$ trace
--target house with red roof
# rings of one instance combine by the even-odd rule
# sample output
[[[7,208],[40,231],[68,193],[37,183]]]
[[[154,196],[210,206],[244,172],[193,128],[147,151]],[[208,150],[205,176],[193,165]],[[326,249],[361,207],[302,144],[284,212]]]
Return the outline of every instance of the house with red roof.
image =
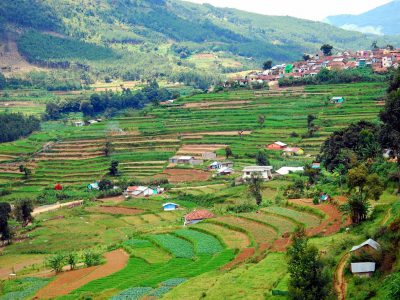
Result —
[[[206,219],[214,218],[216,216],[210,212],[206,210],[194,210],[194,211],[184,216],[184,226],[198,223]]]

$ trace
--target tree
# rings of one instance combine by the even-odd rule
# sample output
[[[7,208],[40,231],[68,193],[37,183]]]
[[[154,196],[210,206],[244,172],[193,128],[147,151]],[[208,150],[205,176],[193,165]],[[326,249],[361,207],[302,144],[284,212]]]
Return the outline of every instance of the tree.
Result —
[[[248,189],[250,194],[255,200],[257,205],[261,205],[262,201],[262,193],[261,195],[262,189],[262,181],[263,183],[262,175],[260,174],[252,174],[249,182]]]
[[[262,150],[259,150],[256,155],[256,164],[259,166],[268,166],[269,164],[269,162],[266,151]]]
[[[5,77],[1,72],[0,74],[0,90],[2,90],[6,88],[7,84],[7,82]]]
[[[386,49],[391,50],[391,51],[394,50],[394,46],[389,44],[386,46]]]
[[[379,135],[379,140],[382,147],[383,148],[391,149],[393,152],[393,156],[397,158],[397,168],[398,188],[398,192],[400,195],[400,88],[400,70],[398,70],[395,77],[390,85],[389,92],[384,109],[380,114],[380,118],[383,124],[381,127]]]
[[[265,123],[265,119],[266,119],[265,115],[259,115],[258,118],[258,123],[259,123],[261,128],[263,128]]]
[[[70,270],[74,270],[78,261],[78,258],[76,254],[71,252],[72,253],[69,253],[66,257],[66,261],[69,266],[70,264]]]
[[[118,176],[119,174],[118,168],[119,162],[117,161],[112,161],[109,169],[109,175],[112,176]]]
[[[104,151],[104,155],[107,157],[109,157],[114,149],[114,148],[111,142],[110,143],[109,141],[105,143]]]
[[[101,256],[99,253],[88,250],[89,251],[85,251],[83,255],[84,265],[85,263],[86,267],[90,267],[92,266],[99,265],[101,261]]]
[[[311,59],[311,56],[308,54],[304,53],[303,56],[304,61],[307,61]]]
[[[232,156],[233,156],[233,154],[232,150],[228,145],[225,149],[225,155],[226,159],[227,159]]]
[[[264,70],[268,70],[272,68],[272,64],[273,64],[272,60],[268,60],[263,63],[263,68]]]
[[[328,171],[333,171],[340,165],[344,166],[346,170],[353,167],[359,163],[369,158],[373,158],[381,151],[377,151],[375,146],[378,140],[379,127],[374,124],[364,121],[357,122],[359,123],[349,125],[348,127],[339,131],[335,131],[323,144],[321,148],[321,152],[319,158]],[[370,146],[364,147],[367,140]],[[367,153],[367,149],[371,149],[371,152]],[[366,131],[370,132],[371,134],[366,133]]]
[[[47,264],[51,269],[57,273],[60,273],[62,270],[64,265],[65,257],[65,256],[61,254],[58,254],[54,255],[47,260]]]
[[[80,110],[83,114],[85,116],[93,116],[94,114],[94,108],[90,101],[86,100],[82,101],[81,100],[80,106]]]
[[[0,205],[0,240],[3,241],[10,241],[11,237],[11,232],[9,228],[8,221],[11,211],[11,206],[10,204],[5,202],[1,202]]]
[[[375,50],[379,49],[379,45],[378,47],[377,42],[378,41],[374,40],[371,45],[371,49],[374,50]]]
[[[333,54],[332,53],[333,46],[332,46],[328,44],[323,44],[325,45],[322,45],[320,49],[323,53],[325,56],[329,56]]]
[[[49,102],[46,104],[45,119],[52,120],[56,120],[60,118],[60,109],[59,105],[53,102]]]
[[[297,300],[320,300],[327,299],[331,292],[329,284],[330,280],[326,273],[317,248],[308,244],[304,228],[301,227],[296,229],[292,239],[293,241],[292,246],[288,248],[287,254],[288,258],[288,270],[290,274],[289,284],[288,288],[289,292],[289,298]]]
[[[23,224],[21,225],[23,226],[27,226],[27,224],[33,220],[33,218],[31,214],[33,211],[33,203],[31,199],[21,199],[17,201],[16,202],[14,208],[14,213],[16,220]]]
[[[100,181],[98,185],[99,185],[100,192],[101,191],[109,190],[113,188],[113,184],[110,180],[106,179],[104,179]]]
[[[308,137],[312,137],[317,130],[318,129],[314,122],[317,118],[315,115],[309,114],[307,117],[307,121]]]
[[[364,164],[349,170],[348,175],[348,184],[349,188],[354,194],[349,198],[348,203],[346,210],[351,216],[352,221],[357,224],[362,222],[362,221],[366,220],[368,214],[368,210],[370,206],[368,200],[378,200],[382,194],[384,190],[384,186],[382,182],[377,174],[369,174],[368,168]]]
[[[308,183],[311,184],[311,185],[316,183],[317,182],[321,172],[321,169],[317,168],[319,169],[312,168],[312,165],[309,165],[309,164],[305,166],[304,171],[304,175],[308,177]]]
[[[27,166],[21,165],[19,167],[19,171],[24,173],[24,178],[27,179],[29,178],[31,174],[31,170],[26,167]]]

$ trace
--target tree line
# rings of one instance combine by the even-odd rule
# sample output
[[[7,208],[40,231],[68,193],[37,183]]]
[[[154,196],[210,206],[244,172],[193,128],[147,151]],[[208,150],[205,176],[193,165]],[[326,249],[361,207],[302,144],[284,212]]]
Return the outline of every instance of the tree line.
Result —
[[[161,100],[162,101],[176,98],[180,95],[171,92],[165,88],[160,88],[156,81],[149,82],[151,83],[137,92],[133,92],[129,89],[123,89],[122,92],[112,92],[110,91],[98,94],[99,93],[92,94],[89,99],[82,100],[80,99],[63,100],[58,102],[50,102],[46,104],[46,110],[44,116],[44,120],[56,120],[61,118],[65,114],[77,112],[82,112],[85,117],[89,117],[104,113],[107,115],[111,115],[119,110],[129,108],[138,109],[142,109],[146,104],[151,103],[157,106]]]
[[[0,240],[4,243],[10,243],[16,229],[15,226],[10,226],[10,224],[14,219],[21,227],[25,227],[34,220],[31,214],[33,211],[33,201],[25,199],[21,199],[16,201],[13,209],[10,204],[6,202],[0,202]]]
[[[315,76],[310,76],[299,78],[287,77],[280,79],[278,83],[280,87],[291,86],[311,85],[324,84],[354,83],[357,82],[384,82],[388,80],[388,76],[382,75],[374,74],[371,68],[365,67],[367,68],[362,68],[342,70],[333,70],[323,69]]]
[[[40,120],[33,116],[25,116],[21,113],[0,113],[0,142],[8,142],[16,140],[22,137],[28,136],[30,134],[35,131],[40,130]]]

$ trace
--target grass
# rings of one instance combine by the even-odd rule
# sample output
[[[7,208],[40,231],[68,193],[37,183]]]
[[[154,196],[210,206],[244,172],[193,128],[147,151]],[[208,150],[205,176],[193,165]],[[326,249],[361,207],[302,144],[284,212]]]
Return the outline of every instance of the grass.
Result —
[[[250,264],[239,267],[229,272],[214,271],[187,281],[167,294],[163,299],[219,299],[265,299],[265,297],[274,286],[286,274],[286,266],[285,255],[280,253],[269,253],[267,257],[257,264]]]

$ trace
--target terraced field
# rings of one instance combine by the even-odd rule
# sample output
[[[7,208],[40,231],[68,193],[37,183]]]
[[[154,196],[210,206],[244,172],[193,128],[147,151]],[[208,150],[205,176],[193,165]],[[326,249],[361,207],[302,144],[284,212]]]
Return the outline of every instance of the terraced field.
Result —
[[[167,283],[168,280],[176,282],[177,278],[189,278],[215,269],[223,265],[232,259],[234,255],[232,250],[225,249],[215,237],[198,231],[183,229],[177,231],[172,234],[161,234],[145,236],[144,239],[136,239],[130,240],[124,243],[132,255],[128,262],[126,268],[109,276],[91,282],[81,287],[62,299],[74,299],[88,292],[94,293],[95,297],[117,295],[115,299],[125,299],[124,296],[136,293],[143,292],[143,296],[152,293],[165,293],[171,289],[173,285]],[[158,248],[162,255],[156,255],[156,259],[147,257]]]
[[[2,172],[0,178],[0,186],[6,184],[13,189],[14,197],[36,195],[40,190],[58,183],[81,190],[89,183],[106,176],[111,160],[119,161],[121,174],[126,178],[148,179],[154,177],[167,177],[177,184],[183,182],[169,175],[175,170],[164,171],[168,164],[168,158],[176,154],[191,154],[197,156],[204,150],[216,150],[220,157],[224,154],[224,145],[229,145],[237,157],[234,161],[237,170],[253,161],[248,157],[267,144],[280,140],[292,145],[302,147],[311,157],[294,157],[284,160],[276,153],[271,153],[271,162],[276,169],[284,165],[303,165],[318,153],[321,143],[330,133],[353,122],[360,120],[375,120],[381,107],[376,102],[385,92],[385,85],[373,82],[348,85],[314,86],[303,88],[284,89],[261,92],[241,91],[213,94],[200,94],[185,98],[171,105],[148,109],[146,115],[138,113],[118,117],[85,127],[74,127],[69,124],[50,122],[43,124],[43,131],[32,135],[27,139],[0,145],[0,170],[5,162],[20,159],[25,160],[34,165],[31,177],[25,180],[20,174]],[[306,131],[308,113],[317,115],[316,125],[321,128],[313,138],[300,138]],[[346,102],[340,106],[328,104],[326,98],[339,95],[346,98]],[[111,142],[113,150],[109,158],[104,155],[105,142]],[[267,117],[263,128],[258,124],[257,117],[262,114]],[[193,175],[194,180],[207,181],[208,177]],[[190,177],[191,170],[187,170],[186,179]],[[294,131],[298,136],[292,135]]]

